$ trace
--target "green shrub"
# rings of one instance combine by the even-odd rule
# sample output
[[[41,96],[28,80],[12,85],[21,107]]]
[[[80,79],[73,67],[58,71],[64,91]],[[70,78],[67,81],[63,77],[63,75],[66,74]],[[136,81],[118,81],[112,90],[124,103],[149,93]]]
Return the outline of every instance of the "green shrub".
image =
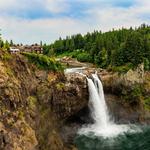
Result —
[[[61,90],[65,87],[64,83],[57,83],[56,86],[57,89],[60,90]]]
[[[69,51],[67,51],[61,54],[57,55],[57,57],[61,58],[62,57],[69,56],[67,57],[77,58],[77,56],[81,53],[83,52],[80,50],[75,50],[71,52]]]
[[[14,73],[12,69],[8,67],[6,69],[6,73],[11,77],[15,76],[14,75]]]
[[[110,70],[110,71],[122,73],[127,73],[131,68],[132,70],[133,66],[131,63],[129,63],[124,66],[115,66],[107,68]]]
[[[150,63],[148,59],[146,58],[144,58],[144,68],[145,70],[149,70],[150,68]]]
[[[133,89],[127,90],[129,89],[123,89],[121,95],[122,93],[122,98],[126,100],[128,103],[133,104],[131,103],[139,104],[143,98],[143,94],[144,92],[142,86],[137,84],[138,85],[133,85],[135,86],[131,88]]]
[[[141,97],[143,92],[142,91],[142,87],[140,85],[136,85],[132,90],[131,95],[132,98],[136,98],[135,99],[140,97],[140,95]]]
[[[146,109],[150,111],[150,97],[148,97],[144,99],[144,105]]]
[[[52,58],[51,58],[47,56],[42,54],[28,53],[21,53],[24,55],[28,58],[30,62],[35,64],[38,68],[46,70],[59,71],[63,71],[63,68],[62,65],[58,62],[54,60],[56,59]]]
[[[72,58],[77,58],[78,55],[82,53],[82,50],[76,49],[78,50],[73,51],[71,54]]]
[[[30,109],[35,109],[36,107],[37,100],[36,97],[30,96],[27,98],[28,105]]]
[[[24,114],[23,110],[19,110],[18,117],[21,121],[22,120],[24,119]]]
[[[91,56],[89,55],[91,54],[85,53],[81,53],[77,55],[77,60],[83,62],[91,62],[92,60]]]
[[[1,56],[2,60],[7,61],[11,59],[13,57],[8,53],[6,52]]]

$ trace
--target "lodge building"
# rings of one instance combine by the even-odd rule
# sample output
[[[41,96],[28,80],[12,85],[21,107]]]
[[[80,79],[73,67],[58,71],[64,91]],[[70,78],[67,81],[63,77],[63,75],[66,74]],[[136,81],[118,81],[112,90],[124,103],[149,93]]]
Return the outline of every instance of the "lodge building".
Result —
[[[10,53],[15,53],[26,52],[35,53],[42,54],[43,53],[43,49],[42,46],[41,46],[37,44],[32,44],[34,45],[15,45],[12,47],[10,47],[10,51],[9,49]]]

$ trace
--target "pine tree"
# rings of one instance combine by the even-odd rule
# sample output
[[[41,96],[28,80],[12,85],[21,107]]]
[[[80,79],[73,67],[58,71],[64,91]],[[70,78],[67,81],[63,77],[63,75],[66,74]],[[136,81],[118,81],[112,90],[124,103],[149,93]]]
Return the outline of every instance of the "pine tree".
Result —
[[[4,49],[9,50],[10,49],[10,45],[8,41],[6,40],[4,44]]]
[[[13,46],[14,45],[12,40],[10,40],[10,44],[8,45]]]
[[[42,47],[43,46],[43,42],[41,40],[40,42],[40,46]]]
[[[0,40],[0,48],[3,48],[4,47],[4,43],[3,40]]]
[[[63,41],[60,37],[59,40],[55,41],[54,46],[54,51],[59,54],[61,54],[64,50],[64,46]]]
[[[0,47],[1,49],[4,45],[3,41],[1,37],[1,32],[0,34]],[[0,30],[1,31],[1,28]]]
[[[105,48],[102,48],[102,49],[95,58],[95,63],[99,65],[99,66],[103,68],[106,67],[107,63],[107,59],[108,57],[107,52]]]
[[[125,57],[127,58],[127,62],[131,62],[134,66],[137,66],[138,64],[143,62],[143,58],[144,42],[141,34],[137,32],[132,32],[127,38],[126,42],[125,43],[125,49],[123,53],[124,57]]]
[[[75,47],[74,39],[71,39],[70,42],[69,50],[72,51],[76,48]]]

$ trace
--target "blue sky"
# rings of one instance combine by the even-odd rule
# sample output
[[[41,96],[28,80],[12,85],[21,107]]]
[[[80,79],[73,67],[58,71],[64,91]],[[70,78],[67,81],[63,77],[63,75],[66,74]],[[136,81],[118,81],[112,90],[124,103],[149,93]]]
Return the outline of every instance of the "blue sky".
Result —
[[[87,32],[91,32],[94,30],[98,30],[107,31],[113,28],[117,28],[134,26],[138,26],[143,23],[150,23],[150,0],[0,0],[0,27],[2,30],[2,34],[4,38],[9,40],[12,39],[18,43],[33,43],[38,42],[38,43],[42,40],[47,43],[53,42],[55,40],[59,38],[59,36],[63,37],[74,34],[79,33],[85,34]]]

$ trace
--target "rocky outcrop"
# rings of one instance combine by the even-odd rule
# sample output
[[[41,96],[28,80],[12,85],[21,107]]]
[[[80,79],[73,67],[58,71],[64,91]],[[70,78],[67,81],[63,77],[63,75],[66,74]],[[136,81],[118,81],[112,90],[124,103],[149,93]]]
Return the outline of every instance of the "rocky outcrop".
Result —
[[[65,57],[58,59],[61,63],[68,67],[89,67],[94,65],[90,63],[85,63],[77,61],[77,59],[69,57],[66,57],[65,55]]]
[[[123,123],[150,123],[149,111],[146,107],[146,100],[150,95],[148,91],[150,91],[149,80],[148,78],[150,77],[148,74],[144,72],[144,65],[142,64],[135,69],[134,70],[130,69],[127,73],[123,74],[108,72],[104,70],[103,70],[98,73],[103,83],[104,88],[107,102],[111,113],[112,113],[114,118],[115,118],[116,122]]]
[[[133,106],[132,106],[124,100],[119,96],[112,94],[107,94],[109,93],[105,94],[105,98],[109,109],[109,112],[112,118],[116,123],[121,124],[130,124],[128,123],[134,124],[143,123],[147,123],[149,122],[148,119],[144,119],[146,118],[145,113],[142,108],[135,106],[137,107]]]
[[[87,105],[88,101],[88,93],[87,86],[85,78],[81,78],[81,76],[71,77],[67,76],[66,81],[64,82],[60,82],[56,83],[56,84],[53,89],[52,93],[52,97],[51,104],[52,110],[57,116],[57,118],[65,119],[77,113],[78,112]]]
[[[0,60],[0,145],[0,149],[13,150],[54,150],[70,150],[75,149],[73,146],[65,144],[61,135],[60,132],[61,129],[67,119],[79,111],[87,105],[88,95],[87,88],[83,86],[84,81],[78,78],[74,79],[68,79],[61,73],[57,73],[49,72],[37,69],[34,65],[30,64],[23,56],[19,55],[10,55],[9,59],[5,60],[1,56],[10,54],[1,51]]]
[[[101,78],[103,82],[104,87],[107,93],[108,90],[109,91],[115,92],[115,91],[119,92],[124,87],[128,89],[133,89],[131,88],[135,86],[133,85],[139,84],[143,84],[144,82],[144,65],[143,64],[139,65],[135,70],[130,69],[127,73],[123,74],[115,73],[104,71],[100,72],[99,75]]]
[[[130,69],[125,75],[121,75],[121,81],[124,85],[130,87],[128,86],[133,86],[135,84],[142,84],[144,81],[144,64],[140,64],[135,70]]]
[[[6,127],[6,122],[5,125],[1,122],[0,125],[0,149],[5,150],[10,150],[31,149],[35,149],[38,143],[35,133],[35,131],[31,128],[29,124],[26,123],[26,121],[20,120],[19,119],[15,122],[16,121],[12,119],[14,118],[7,118],[7,124],[10,125]],[[9,131],[8,129],[9,127]]]
[[[138,67],[133,70],[134,69],[130,69],[127,73],[122,74],[124,73],[112,72],[110,72],[104,69],[98,68],[87,68],[83,69],[83,73],[90,77],[92,73],[98,72],[97,73],[101,79],[103,83],[103,85],[105,89],[105,91],[108,91],[109,89],[109,92],[120,87],[122,88],[122,86],[129,88],[131,88],[136,84],[143,84],[145,80],[144,65],[145,64],[140,64]]]

